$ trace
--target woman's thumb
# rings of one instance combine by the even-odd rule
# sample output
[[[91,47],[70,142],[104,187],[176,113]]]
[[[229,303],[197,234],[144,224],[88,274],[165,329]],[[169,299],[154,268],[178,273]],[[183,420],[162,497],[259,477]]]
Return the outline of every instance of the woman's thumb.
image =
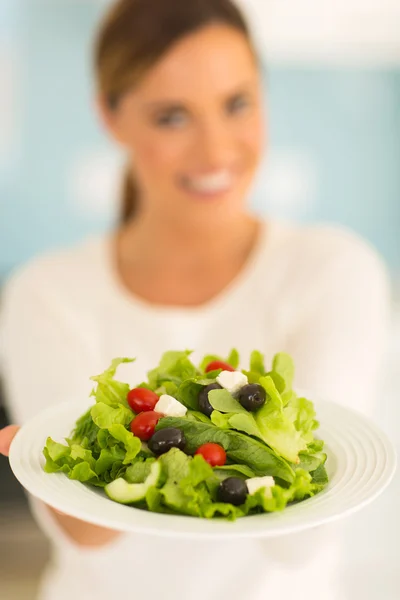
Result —
[[[0,430],[0,454],[8,456],[11,443],[16,434],[20,427],[13,425],[9,426]]]

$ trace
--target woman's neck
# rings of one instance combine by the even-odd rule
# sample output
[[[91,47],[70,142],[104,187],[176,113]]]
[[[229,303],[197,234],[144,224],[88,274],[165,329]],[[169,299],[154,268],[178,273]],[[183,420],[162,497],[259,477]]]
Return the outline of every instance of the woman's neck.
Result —
[[[247,214],[241,214],[227,222],[205,227],[201,226],[173,223],[166,225],[164,221],[145,217],[135,219],[124,227],[119,233],[119,257],[121,261],[133,264],[138,263],[144,266],[166,268],[172,263],[178,268],[198,264],[209,264],[215,261],[235,260],[239,256],[246,258],[251,251],[259,232],[260,224],[254,217]]]
[[[121,229],[116,238],[116,251],[119,276],[127,289],[146,300],[157,304],[180,305],[198,305],[208,301],[222,291],[238,274],[244,267],[253,250],[259,236],[261,227],[259,222],[252,216],[243,214],[219,225],[213,223],[212,227],[193,227],[174,225],[168,226],[163,222],[146,218],[138,218]]]

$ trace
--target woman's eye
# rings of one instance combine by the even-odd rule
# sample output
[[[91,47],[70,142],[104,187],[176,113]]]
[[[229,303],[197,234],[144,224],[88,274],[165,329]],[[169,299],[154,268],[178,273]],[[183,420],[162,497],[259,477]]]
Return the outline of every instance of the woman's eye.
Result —
[[[156,122],[157,126],[165,128],[176,128],[180,127],[185,124],[187,117],[183,110],[176,110],[161,114],[156,117]]]
[[[250,106],[250,99],[246,96],[242,95],[234,97],[230,100],[229,101],[227,105],[227,110],[228,114],[234,114],[239,113],[246,109]]]

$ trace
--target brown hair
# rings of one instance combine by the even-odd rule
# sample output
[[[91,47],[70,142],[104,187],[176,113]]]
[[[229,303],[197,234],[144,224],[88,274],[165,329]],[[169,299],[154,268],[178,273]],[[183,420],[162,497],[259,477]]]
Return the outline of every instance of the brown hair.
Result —
[[[138,82],[145,72],[149,69],[177,42],[185,36],[203,27],[216,23],[224,24],[242,32],[251,44],[250,33],[244,17],[238,7],[230,0],[119,0],[112,5],[102,24],[97,38],[95,52],[95,67],[99,91],[110,108],[116,108],[121,97]],[[130,168],[126,173],[123,193],[122,222],[126,222],[134,215],[138,200],[138,189]]]

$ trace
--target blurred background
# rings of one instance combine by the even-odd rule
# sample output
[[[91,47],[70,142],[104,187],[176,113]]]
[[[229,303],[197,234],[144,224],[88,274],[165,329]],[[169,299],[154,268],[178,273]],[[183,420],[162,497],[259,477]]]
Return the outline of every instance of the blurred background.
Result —
[[[269,151],[252,194],[252,204],[258,213],[304,221],[327,221],[345,224],[371,241],[385,259],[391,274],[393,285],[391,336],[376,419],[400,447],[398,386],[394,383],[400,371],[400,5],[397,0],[240,0],[255,30],[263,62],[266,104],[269,115]],[[88,235],[111,227],[118,211],[118,195],[123,159],[99,129],[93,105],[90,55],[92,34],[108,0],[0,0],[0,286],[16,267],[41,252],[73,243]],[[400,579],[396,556],[400,531],[397,502],[400,492],[398,476],[387,494],[346,523],[347,546],[341,571],[351,598],[394,600],[400,598]],[[32,600],[39,572],[47,556],[47,543],[30,518],[23,493],[13,481],[5,459],[0,461],[0,598],[6,600]],[[6,413],[1,409],[1,426],[6,422]]]

